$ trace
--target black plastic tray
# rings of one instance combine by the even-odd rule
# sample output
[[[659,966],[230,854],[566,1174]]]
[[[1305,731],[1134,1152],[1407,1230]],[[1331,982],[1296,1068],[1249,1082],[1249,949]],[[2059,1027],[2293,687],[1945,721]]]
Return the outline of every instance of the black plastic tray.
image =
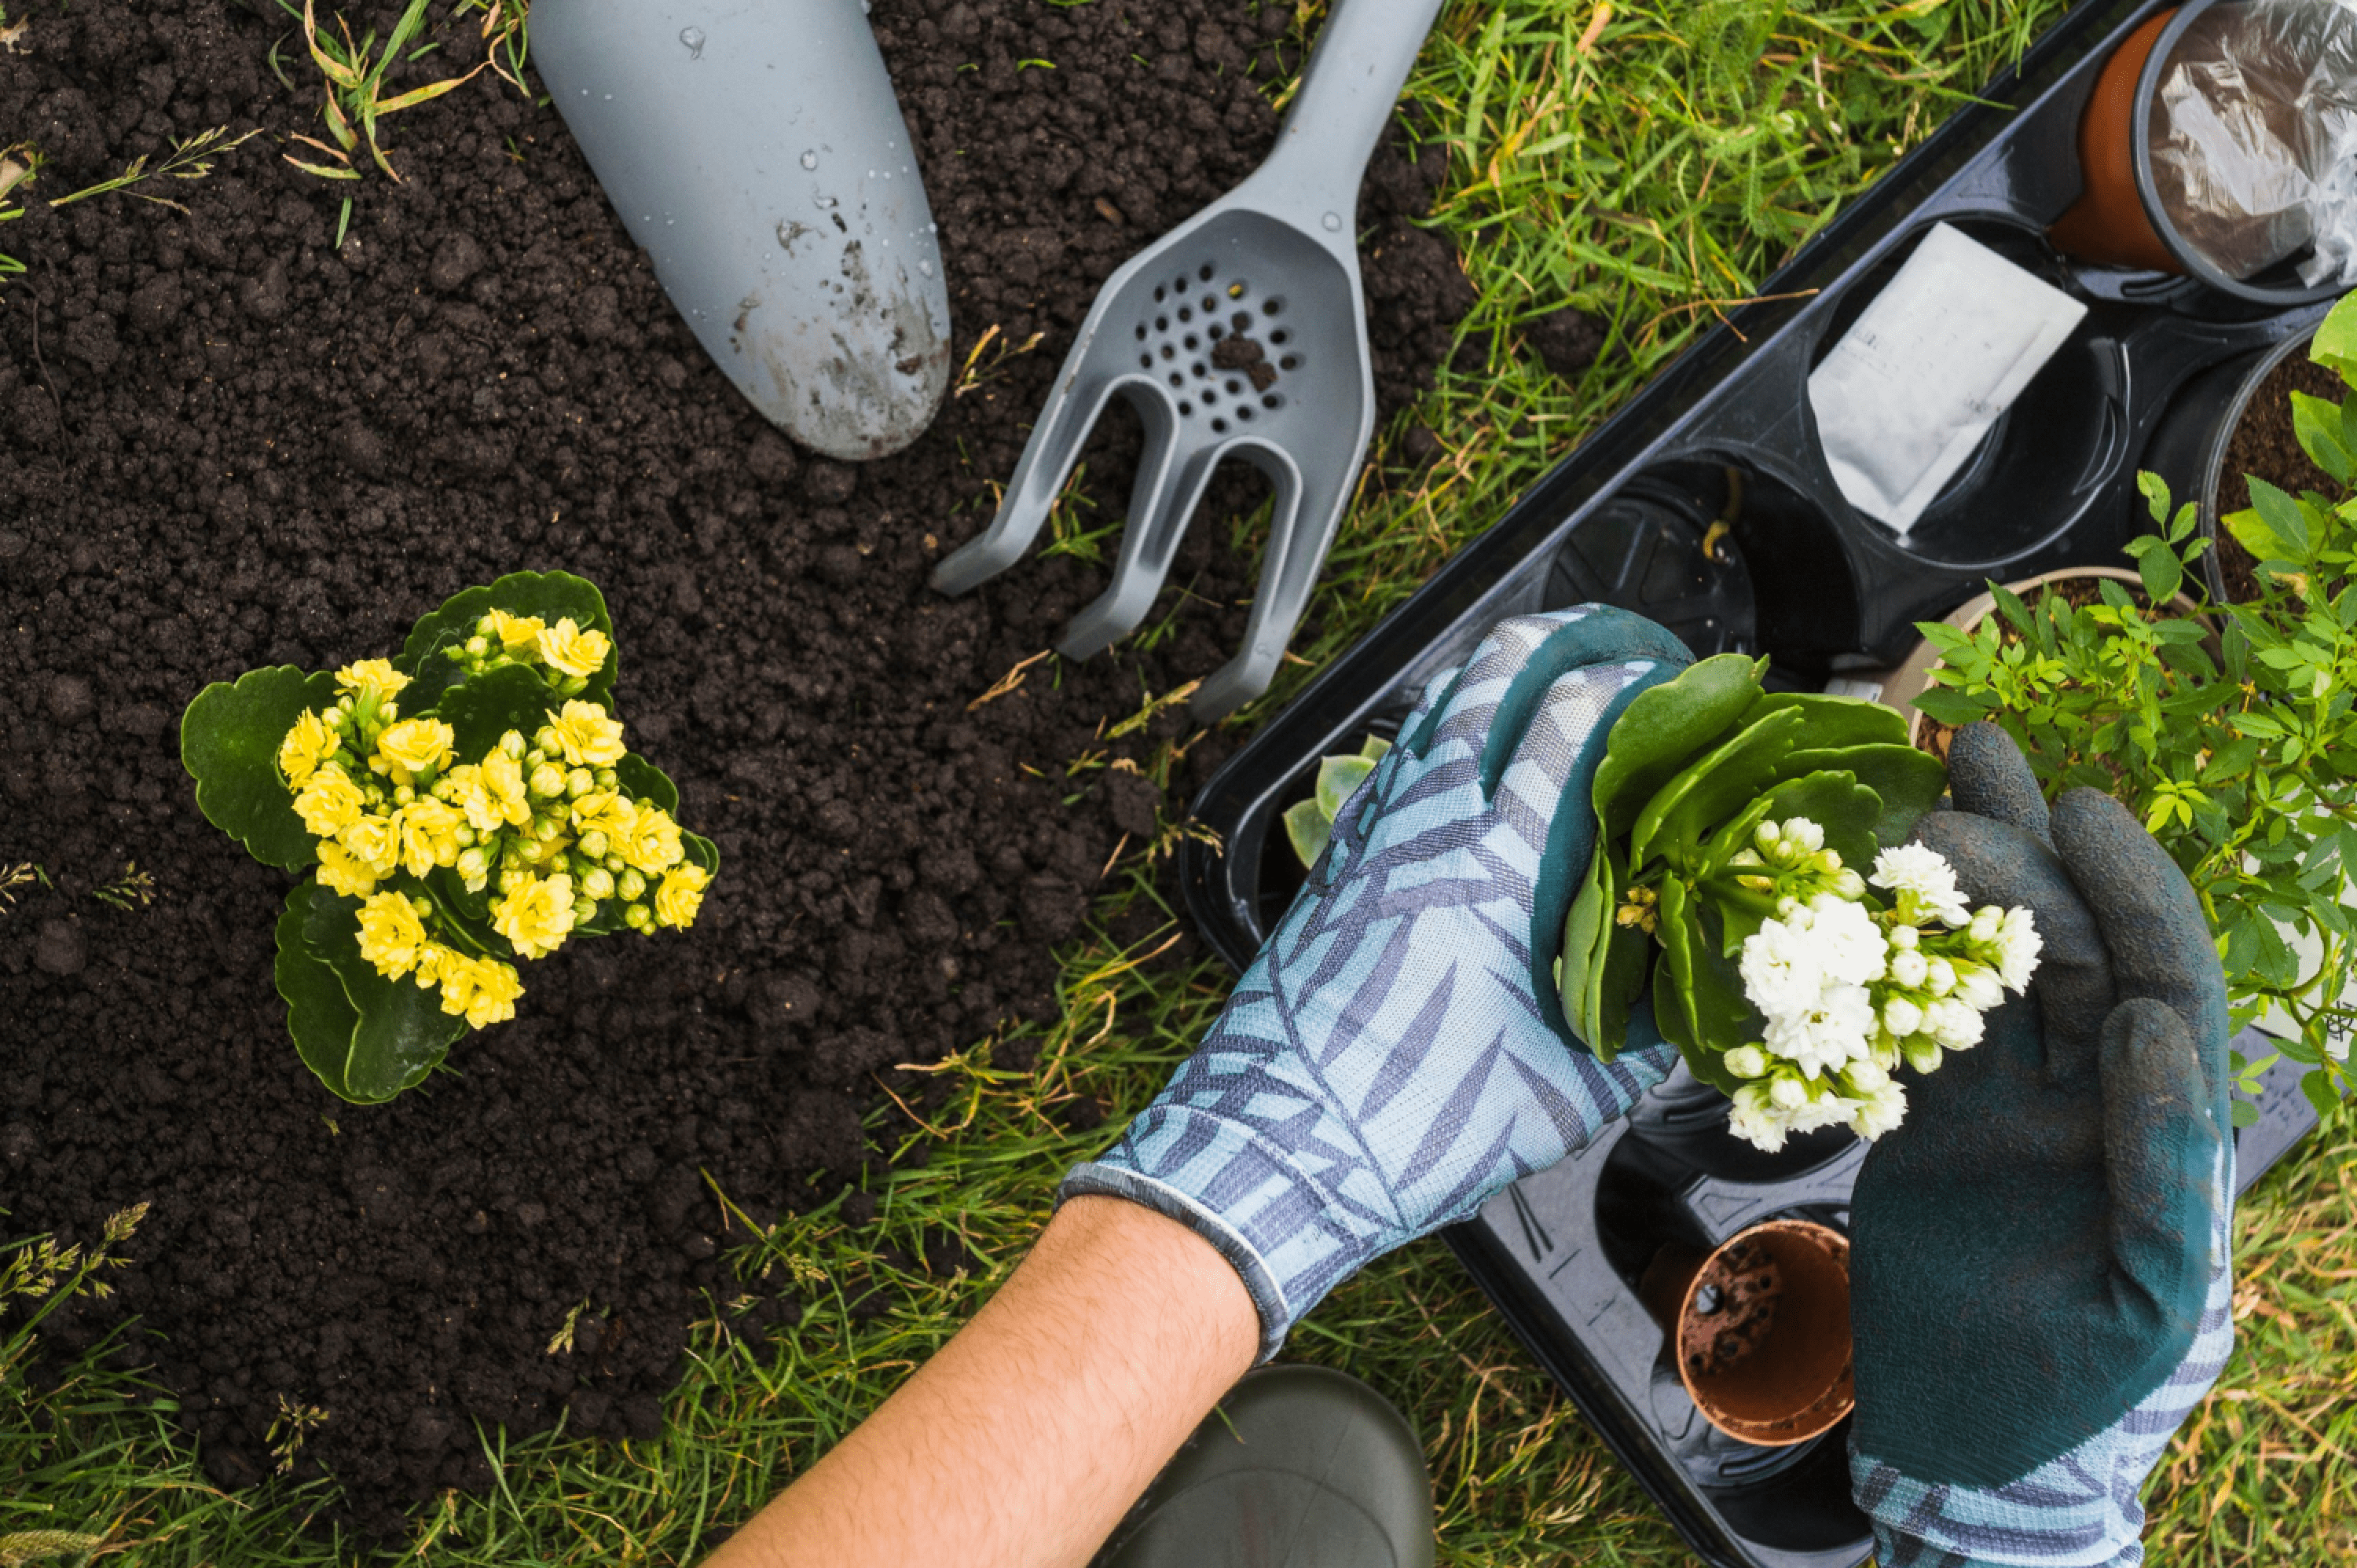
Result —
[[[2088,0],[1767,283],[1761,295],[1683,356],[1261,730],[1197,796],[1193,811],[1220,847],[1189,840],[1181,869],[1198,928],[1231,964],[1245,965],[1301,883],[1277,817],[1309,790],[1318,758],[1395,729],[1434,676],[1458,664],[1501,618],[1598,598],[1645,613],[1684,636],[1698,656],[1734,649],[1771,656],[1770,684],[1804,689],[1896,660],[1915,639],[1914,622],[1943,615],[1985,585],[2075,564],[2124,564],[2120,546],[2147,525],[2133,480],[2139,466],[2181,474],[2187,409],[2321,317],[2325,305],[2268,310],[2176,278],[2074,265],[2047,246],[2042,231],[2078,195],[2076,124],[2103,59],[2159,1]],[[1448,1237],[1514,1329],[1706,1560],[1723,1568],[1849,1568],[1870,1551],[1865,1522],[1850,1502],[1842,1428],[1793,1449],[1762,1449],[1717,1435],[1686,1401],[1634,1283],[1663,1244],[1713,1244],[1756,1220],[1802,1214],[1842,1227],[1861,1147],[1845,1132],[1820,1133],[1768,1160],[1726,1134],[1724,1104],[1680,1076],[1580,1155],[1512,1186]],[[1822,456],[1805,389],[1808,373],[1934,222],[1949,221],[2088,303],[2086,318],[1903,542],[1842,499]],[[2290,1064],[2278,1063],[2237,1150],[2245,1186],[2315,1123]],[[1706,555],[1701,542],[1717,521],[1728,545]]]

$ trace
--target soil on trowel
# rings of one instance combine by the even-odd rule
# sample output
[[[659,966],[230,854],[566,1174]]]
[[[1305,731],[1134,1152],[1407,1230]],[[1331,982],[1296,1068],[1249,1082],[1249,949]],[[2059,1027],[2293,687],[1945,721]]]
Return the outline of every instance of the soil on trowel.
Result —
[[[2334,482],[2310,461],[2296,437],[2289,396],[2298,391],[2340,403],[2351,390],[2333,370],[2309,360],[2303,349],[2295,351],[2269,373],[2246,405],[2244,416],[2230,438],[2222,468],[2218,503],[2221,516],[2250,507],[2248,476],[2255,476],[2295,496],[2309,489],[2333,497],[2341,493]],[[2222,526],[2215,545],[2228,600],[2239,603],[2259,597],[2255,560]]]
[[[29,11],[0,56],[0,145],[30,139],[47,160],[5,245],[27,269],[0,284],[0,868],[38,864],[0,923],[0,1202],[9,1230],[89,1242],[109,1211],[151,1202],[113,1301],[51,1318],[48,1342],[69,1352],[133,1314],[132,1350],[178,1399],[211,1477],[239,1487],[264,1477],[281,1402],[324,1410],[293,1466],[341,1478],[349,1520],[381,1530],[436,1487],[487,1485],[476,1424],[651,1436],[690,1323],[737,1292],[716,1252],[740,1239],[719,1192],[756,1219],[835,1198],[855,1224],[873,1218],[860,1119],[888,1081],[919,1112],[946,1084],[901,1071],[1054,1008],[1052,949],[1081,937],[1110,861],[1152,844],[1178,813],[1153,777],[1174,746],[1170,797],[1200,781],[1227,746],[1170,711],[1115,740],[1107,725],[1224,661],[1242,635],[1253,565],[1214,546],[1261,481],[1223,481],[1178,557],[1174,630],[1150,650],[1008,676],[1103,587],[1103,568],[1073,554],[1028,561],[965,600],[932,594],[928,569],[985,522],[1099,282],[1133,251],[1251,171],[1275,133],[1266,92],[1298,63],[1290,5],[876,0],[871,15],[917,141],[951,279],[962,383],[928,435],[905,454],[857,468],[812,458],[770,430],[693,345],[554,115],[488,74],[382,123],[400,180],[320,181],[283,159],[285,134],[319,134],[317,79],[277,8],[213,0],[99,0]],[[377,1109],[336,1101],[300,1065],[271,982],[272,926],[290,882],[202,821],[178,760],[178,715],[202,685],[269,662],[317,667],[393,652],[412,619],[459,588],[522,568],[578,571],[606,589],[623,655],[618,702],[637,746],[680,781],[683,822],[719,842],[724,868],[692,933],[579,943],[531,970],[516,1021],[462,1040],[429,1085]],[[1469,296],[1447,243],[1415,226],[1444,163],[1385,149],[1366,182],[1367,296],[1384,413],[1426,386]],[[45,206],[214,125],[269,132],[150,193]],[[468,68],[482,52],[475,24],[438,0],[427,13],[437,51],[393,69],[389,93]],[[1136,456],[1136,422],[1121,413],[1085,457],[1097,521],[1118,515]],[[739,1326],[792,1323],[801,1305],[763,1291]],[[937,1238],[923,1262],[951,1269],[963,1249]],[[384,36],[396,5],[351,14]]]

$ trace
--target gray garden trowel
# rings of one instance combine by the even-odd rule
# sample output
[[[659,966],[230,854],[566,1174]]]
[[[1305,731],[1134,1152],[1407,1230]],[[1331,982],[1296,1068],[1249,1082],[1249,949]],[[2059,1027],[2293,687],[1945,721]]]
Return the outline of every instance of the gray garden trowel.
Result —
[[[802,444],[834,457],[864,461],[911,443],[933,417],[950,379],[950,317],[939,249],[909,134],[859,0],[539,0],[532,15],[531,51],[552,97],[633,239],[651,254],[659,280],[707,352],[761,413]]]
[[[1233,456],[1258,467],[1275,485],[1272,523],[1242,651],[1202,683],[1189,702],[1198,719],[1216,719],[1267,688],[1349,500],[1373,422],[1373,395],[1356,245],[1357,188],[1442,0],[1337,0],[1270,156],[1246,181],[1126,263],[1106,282],[1080,331],[988,530],[943,560],[931,578],[938,589],[961,594],[1017,561],[1040,530],[1088,433],[1114,394],[1125,396],[1144,421],[1146,437],[1112,585],[1066,627],[1059,650],[1076,659],[1099,651],[1137,628],[1159,592],[1189,519],[1219,461]]]

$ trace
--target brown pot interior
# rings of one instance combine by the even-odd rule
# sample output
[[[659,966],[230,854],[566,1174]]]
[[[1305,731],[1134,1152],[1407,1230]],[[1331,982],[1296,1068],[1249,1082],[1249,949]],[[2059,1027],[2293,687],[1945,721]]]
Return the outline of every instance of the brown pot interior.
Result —
[[[2079,147],[2083,184],[2082,196],[2047,231],[2057,250],[2088,262],[2178,274],[2185,271],[2154,227],[2138,193],[2130,143],[2136,90],[2143,69],[2158,37],[2177,12],[2173,6],[2152,16],[2128,35],[2100,71],[2079,127]]]
[[[1679,1375],[1691,1398],[1711,1425],[1738,1440],[1767,1446],[1790,1445],[1820,1434],[1837,1423],[1854,1404],[1847,1241],[1837,1230],[1805,1220],[1776,1220],[1745,1230],[1706,1257],[1690,1248],[1663,1249],[1641,1282],[1640,1294],[1667,1327],[1674,1317]]]

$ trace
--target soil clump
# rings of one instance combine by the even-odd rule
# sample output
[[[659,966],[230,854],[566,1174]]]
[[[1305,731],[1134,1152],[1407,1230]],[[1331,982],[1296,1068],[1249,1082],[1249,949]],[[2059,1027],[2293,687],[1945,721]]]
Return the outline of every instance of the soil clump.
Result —
[[[29,267],[0,294],[0,412],[9,434],[0,546],[0,860],[48,868],[0,919],[0,1196],[11,1230],[89,1241],[109,1211],[152,1201],[113,1302],[50,1319],[52,1348],[84,1346],[125,1315],[222,1485],[264,1477],[281,1399],[327,1411],[293,1465],[341,1479],[350,1522],[386,1530],[436,1487],[487,1485],[475,1424],[651,1437],[690,1323],[738,1293],[716,1253],[741,1240],[719,1193],[757,1219],[834,1198],[856,1223],[874,1217],[862,1123],[881,1076],[920,1110],[934,1079],[894,1072],[1053,1009],[1053,949],[1082,936],[1110,856],[1151,843],[1227,747],[1170,712],[1112,743],[1103,729],[1225,660],[1242,634],[1253,564],[1213,546],[1262,481],[1223,478],[1178,557],[1174,631],[1150,649],[1057,668],[976,703],[1102,588],[1103,569],[1079,553],[1033,559],[961,601],[926,587],[931,564],[983,525],[1098,284],[1133,251],[1251,171],[1275,134],[1264,88],[1298,65],[1289,7],[1178,0],[1146,10],[981,0],[877,0],[871,14],[918,145],[951,280],[958,361],[991,337],[934,427],[908,453],[857,468],[811,457],[770,429],[693,346],[557,119],[488,74],[381,127],[403,181],[322,182],[279,158],[280,134],[317,132],[317,84],[297,49],[287,91],[267,64],[283,16],[219,0],[107,0],[37,16],[0,65],[0,138],[31,137],[49,160],[6,244]],[[200,819],[178,759],[178,715],[201,685],[268,662],[320,666],[391,653],[412,619],[459,588],[521,568],[575,570],[606,589],[625,655],[618,700],[635,743],[681,784],[682,821],[718,841],[724,866],[694,931],[672,940],[587,944],[532,969],[517,1021],[459,1042],[447,1075],[383,1108],[337,1101],[300,1065],[271,983],[271,929],[289,884]],[[1377,387],[1385,416],[1427,384],[1472,296],[1445,241],[1415,227],[1444,163],[1383,152],[1361,205]],[[269,129],[156,205],[122,195],[44,206],[212,125]],[[1126,498],[1139,438],[1125,412],[1088,449],[1085,491],[1110,521]],[[434,54],[395,67],[384,91],[402,92],[480,59],[476,20],[433,6]],[[761,1294],[741,1325],[793,1323],[801,1303]],[[100,898],[135,862],[156,897]]]

